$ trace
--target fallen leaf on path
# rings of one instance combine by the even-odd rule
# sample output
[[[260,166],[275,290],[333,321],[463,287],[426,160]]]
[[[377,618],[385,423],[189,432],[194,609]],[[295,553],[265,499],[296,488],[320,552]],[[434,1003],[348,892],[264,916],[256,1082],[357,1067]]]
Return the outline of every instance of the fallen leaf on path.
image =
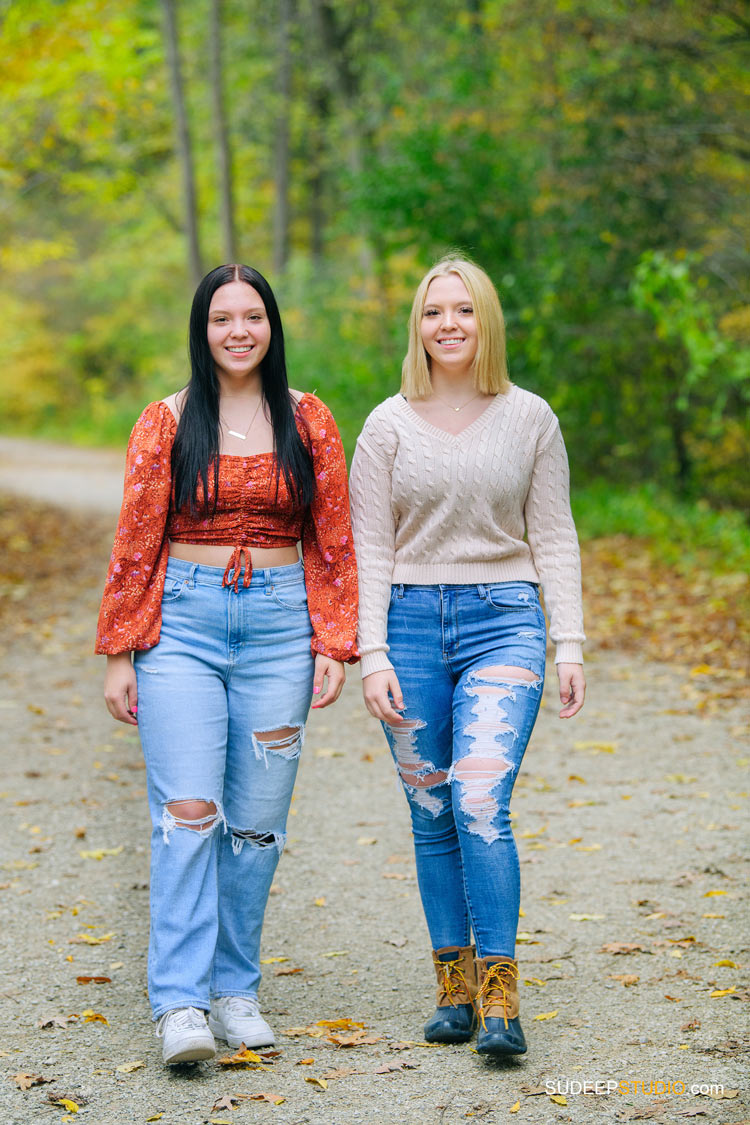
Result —
[[[630,954],[636,952],[646,952],[645,948],[641,945],[637,943],[615,942],[606,943],[600,948],[600,952],[608,953],[618,955]]]
[[[79,1104],[71,1099],[63,1097],[61,1098],[56,1098],[50,1095],[49,1100],[50,1104],[59,1105],[63,1107],[68,1113],[77,1114],[79,1109]]]
[[[254,1100],[267,1102],[271,1104],[276,1105],[283,1103],[285,1101],[285,1097],[279,1094],[267,1093],[250,1094],[250,1100]]]
[[[160,1112],[150,1116],[145,1120],[148,1122],[152,1122],[160,1120],[164,1116],[164,1112]]]
[[[314,905],[317,907],[326,907],[326,897],[319,897],[314,900]]]
[[[726,890],[718,889],[713,890],[706,891],[703,897],[714,897],[726,895],[728,893]]]
[[[517,1113],[520,1108],[520,1100],[517,1100],[509,1109],[509,1113]]]
[[[145,1062],[141,1060],[137,1060],[132,1062],[121,1064],[116,1067],[116,1071],[122,1073],[131,1073],[146,1066]]]
[[[275,964],[289,961],[291,959],[286,956],[277,956],[275,957],[270,957],[261,959],[260,963],[263,965]]]
[[[322,956],[329,958],[344,956],[349,954],[349,950],[337,950],[324,953]]]
[[[301,1059],[296,1062],[295,1065],[314,1065],[314,1057],[309,1057],[307,1058]]]
[[[405,1061],[398,1061],[400,1062],[384,1063],[374,1069],[373,1074],[384,1074],[392,1072],[400,1072],[407,1070],[418,1068],[419,1064]]]
[[[382,1036],[374,1035],[369,1035],[364,1031],[359,1031],[351,1034],[347,1034],[336,1032],[332,1032],[328,1034],[327,1039],[331,1042],[340,1047],[354,1047],[374,1044],[382,1040]]]
[[[312,1076],[306,1076],[305,1079],[306,1082],[319,1088],[323,1090],[327,1089],[327,1083],[326,1079],[318,1077]]]
[[[736,989],[735,987],[731,987],[726,989],[721,989],[715,990],[710,993],[710,998],[719,998],[735,993]]]
[[[722,959],[718,961],[713,963],[712,962],[713,967],[728,967],[738,969],[739,965],[733,961],[728,959]]]
[[[108,1026],[108,1021],[105,1016],[90,1009],[86,1009],[81,1014],[83,1017],[85,1023],[96,1022],[100,1022]]]
[[[563,1106],[567,1106],[567,1100],[565,1096],[561,1094],[554,1094],[550,1096],[550,1100],[556,1104]]]
[[[215,1101],[212,1108],[212,1111],[218,1111],[226,1109],[232,1110],[237,1102],[239,1104],[240,1098],[234,1095],[224,1095]]]
[[[113,848],[105,848],[90,850],[79,850],[79,855],[83,858],[88,858],[100,861],[107,856],[115,856],[120,854],[124,849],[124,845]]]
[[[221,1066],[244,1067],[260,1067],[269,1065],[263,1057],[255,1052],[243,1046],[242,1048],[233,1054],[217,1059],[217,1064]]]
[[[111,978],[107,976],[77,976],[76,979],[77,983],[83,985],[91,983],[102,984],[107,983],[111,983]]]
[[[524,978],[523,983],[528,986],[533,986],[546,987],[547,982],[539,978]]]
[[[383,872],[380,876],[385,879],[404,881],[413,877],[405,873],[397,872]]]
[[[274,970],[274,976],[280,976],[295,975],[303,972],[304,970],[299,967],[280,967]]]
[[[362,836],[358,837],[356,843],[361,846],[371,846],[377,844],[377,838],[373,837],[368,837]]]
[[[733,1099],[738,1097],[740,1092],[739,1089],[725,1089],[721,1090],[711,1090],[708,1092],[698,1091],[698,1096],[706,1096],[716,1100],[720,1100]]]
[[[538,1021],[547,1020],[555,1018],[558,1014],[558,1009],[553,1011],[539,1014],[532,1018]]]
[[[56,1027],[66,1028],[68,1021],[68,1017],[61,1015],[53,1015],[38,1021],[38,1027],[41,1029],[46,1029]]]
[[[681,1026],[680,1031],[691,1031],[699,1029],[701,1026],[701,1021],[697,1018],[695,1018]]]
[[[579,751],[589,751],[602,753],[615,754],[618,745],[617,743],[586,740],[574,742],[573,749]]]
[[[49,1079],[42,1076],[25,1072],[20,1072],[9,1077],[20,1090],[26,1090],[34,1086],[52,1083],[56,1079]]]
[[[639,975],[631,974],[609,974],[609,979],[618,980],[625,986],[632,986],[638,983],[640,979]]]
[[[76,944],[81,943],[89,945],[97,945],[105,943],[109,941],[116,935],[113,931],[104,935],[97,937],[93,935],[84,933],[79,934],[69,940],[68,944]]]
[[[569,914],[569,920],[578,921],[602,920],[607,916],[600,914],[583,914]]]

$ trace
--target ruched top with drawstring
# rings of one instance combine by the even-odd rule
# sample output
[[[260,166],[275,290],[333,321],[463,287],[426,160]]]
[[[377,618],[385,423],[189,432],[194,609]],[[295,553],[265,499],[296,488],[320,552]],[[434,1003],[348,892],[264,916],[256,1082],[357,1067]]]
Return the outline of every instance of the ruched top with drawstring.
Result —
[[[276,454],[220,455],[218,501],[215,513],[209,517],[191,515],[189,508],[175,510],[170,456],[178,424],[168,405],[161,401],[151,403],[136,422],[128,445],[123,499],[98,622],[96,652],[106,654],[147,649],[158,644],[161,626],[161,604],[170,542],[232,546],[233,552],[224,575],[224,583],[238,592],[240,579],[246,587],[252,575],[251,549],[293,547],[301,540],[309,611],[313,630],[312,651],[345,662],[356,663],[357,575],[349,512],[346,463],[339,433],[328,408],[313,394],[302,395],[295,414],[296,426],[312,457],[316,492],[309,508],[300,507],[288,490],[282,472],[276,482]],[[213,501],[213,468],[208,471],[209,501]],[[199,513],[204,499],[200,482],[197,497]]]

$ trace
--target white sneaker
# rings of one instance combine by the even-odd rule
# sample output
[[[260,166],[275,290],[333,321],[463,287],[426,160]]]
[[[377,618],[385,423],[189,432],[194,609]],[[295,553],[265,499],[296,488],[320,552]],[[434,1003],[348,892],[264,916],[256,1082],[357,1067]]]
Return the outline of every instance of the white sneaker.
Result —
[[[239,1047],[243,1044],[249,1048],[263,1046],[273,1046],[275,1042],[274,1032],[260,1014],[257,999],[228,996],[212,1000],[208,1021],[209,1028],[217,1038],[223,1039],[232,1047]]]
[[[205,1012],[194,1007],[188,1007],[168,1011],[157,1021],[156,1036],[163,1039],[162,1050],[164,1064],[172,1064],[197,1061],[212,1058],[216,1052],[213,1036],[206,1023]]]

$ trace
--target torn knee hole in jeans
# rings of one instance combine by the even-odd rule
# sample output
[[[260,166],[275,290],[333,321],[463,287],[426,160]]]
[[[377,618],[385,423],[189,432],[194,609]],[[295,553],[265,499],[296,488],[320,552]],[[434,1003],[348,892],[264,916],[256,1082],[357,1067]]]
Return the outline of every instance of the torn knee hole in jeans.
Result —
[[[178,827],[195,833],[201,837],[208,837],[220,823],[226,828],[226,822],[220,802],[198,798],[182,798],[170,800],[164,804],[161,824],[163,839],[167,845],[172,832]]]
[[[280,856],[285,843],[286,834],[279,832],[265,832],[254,830],[243,830],[231,828],[233,854],[237,855],[241,853],[246,842],[256,848],[262,850],[269,848],[275,848]]]
[[[304,725],[281,725],[275,729],[264,731],[252,731],[253,746],[256,758],[262,759],[268,767],[268,753],[277,755],[288,760],[292,760],[300,756],[304,741]]]
[[[390,727],[392,733],[399,772],[403,783],[409,791],[413,802],[436,816],[444,811],[446,800],[428,791],[448,781],[448,771],[436,769],[432,763],[424,761],[416,751],[416,732],[427,727],[423,720],[406,720],[401,724]]]

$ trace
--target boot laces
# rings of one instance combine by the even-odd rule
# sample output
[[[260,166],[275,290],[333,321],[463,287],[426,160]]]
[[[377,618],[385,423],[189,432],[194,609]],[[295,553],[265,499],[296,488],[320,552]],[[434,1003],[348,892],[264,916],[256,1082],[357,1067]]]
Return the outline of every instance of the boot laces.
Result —
[[[469,987],[461,962],[457,959],[448,961],[434,959],[434,963],[438,972],[438,979],[442,990],[452,1006],[457,1007],[458,1003],[454,996],[463,990],[469,998],[468,1002],[473,1004]],[[460,1003],[468,1003],[464,999]]]
[[[503,1016],[506,1030],[508,1026],[508,1005],[511,994],[512,986],[519,976],[518,968],[510,961],[498,961],[489,966],[476,996],[479,1017],[483,1030],[486,1030],[484,1007],[497,1003],[501,1003],[503,1008]]]

